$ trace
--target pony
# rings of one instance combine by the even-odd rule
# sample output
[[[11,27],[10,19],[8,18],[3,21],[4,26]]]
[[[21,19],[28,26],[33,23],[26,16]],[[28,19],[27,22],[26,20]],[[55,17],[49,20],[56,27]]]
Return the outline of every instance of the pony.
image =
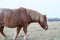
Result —
[[[19,7],[21,8],[14,9],[2,8],[0,8],[0,32],[7,40],[7,37],[3,30],[4,30],[4,27],[13,28],[17,28],[16,31],[15,35],[14,36],[14,40],[16,40],[19,33],[22,27],[24,32],[25,36],[24,34],[24,40],[28,40],[27,32],[27,28],[30,23],[34,22],[38,22],[39,24],[39,26],[40,24],[42,28],[46,30],[48,29],[47,19],[46,15],[44,15],[34,10],[25,8],[23,7]]]

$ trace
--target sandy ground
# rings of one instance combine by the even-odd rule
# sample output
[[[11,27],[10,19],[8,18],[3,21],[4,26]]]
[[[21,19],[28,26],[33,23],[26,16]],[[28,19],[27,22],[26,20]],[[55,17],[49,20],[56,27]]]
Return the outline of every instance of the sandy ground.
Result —
[[[33,23],[28,26],[28,31],[30,39],[31,40],[60,40],[60,22],[59,21],[57,22],[48,22],[49,29],[47,30],[42,29],[40,25],[37,23]],[[4,30],[4,31],[8,38],[8,40],[13,40],[13,37],[16,31],[16,28],[9,28],[5,27]],[[22,29],[18,36],[17,40],[23,40],[24,33]],[[0,40],[3,40],[4,38],[0,33]]]

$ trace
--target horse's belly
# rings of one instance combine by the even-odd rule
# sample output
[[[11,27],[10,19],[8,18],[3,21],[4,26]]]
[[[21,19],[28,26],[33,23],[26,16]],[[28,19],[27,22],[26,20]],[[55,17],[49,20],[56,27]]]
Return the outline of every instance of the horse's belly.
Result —
[[[13,24],[6,24],[4,25],[10,28],[14,28],[18,26],[14,24]]]
[[[16,28],[16,26],[7,26],[5,27],[12,28]]]
[[[10,28],[14,28],[18,25],[17,24],[15,20],[10,20],[6,19],[8,20],[4,20],[5,27],[6,26]]]

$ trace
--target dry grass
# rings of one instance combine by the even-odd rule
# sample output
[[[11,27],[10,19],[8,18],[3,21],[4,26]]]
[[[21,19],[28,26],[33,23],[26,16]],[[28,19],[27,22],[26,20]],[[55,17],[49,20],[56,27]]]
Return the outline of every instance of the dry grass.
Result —
[[[49,29],[47,30],[46,31],[39,26],[38,23],[34,23],[29,25],[28,30],[29,35],[30,39],[31,40],[60,40],[60,22],[59,21],[57,22],[48,22]],[[7,35],[8,36],[8,40],[13,40],[13,37],[16,31],[15,29],[17,28],[12,29],[5,27],[4,31]],[[23,36],[24,34],[22,29],[18,36],[18,39],[16,40],[23,40]],[[0,36],[0,40],[3,40],[3,36],[1,34]]]

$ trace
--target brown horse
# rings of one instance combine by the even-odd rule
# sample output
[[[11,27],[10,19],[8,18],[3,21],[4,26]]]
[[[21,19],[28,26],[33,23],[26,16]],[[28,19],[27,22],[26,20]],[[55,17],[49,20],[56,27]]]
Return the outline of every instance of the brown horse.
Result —
[[[26,9],[26,8],[21,7],[17,9],[7,9],[1,8],[0,11],[0,33],[6,38],[7,38],[4,32],[3,31],[4,27],[14,28],[17,27],[15,37],[14,35],[14,40],[16,40],[19,33],[22,27],[24,32],[25,33],[24,40],[27,40],[28,39],[27,36],[28,38],[27,33],[27,28],[30,23],[34,22],[38,22],[41,26],[43,29],[47,30],[48,28],[46,15],[44,15],[36,11],[30,9]]]

